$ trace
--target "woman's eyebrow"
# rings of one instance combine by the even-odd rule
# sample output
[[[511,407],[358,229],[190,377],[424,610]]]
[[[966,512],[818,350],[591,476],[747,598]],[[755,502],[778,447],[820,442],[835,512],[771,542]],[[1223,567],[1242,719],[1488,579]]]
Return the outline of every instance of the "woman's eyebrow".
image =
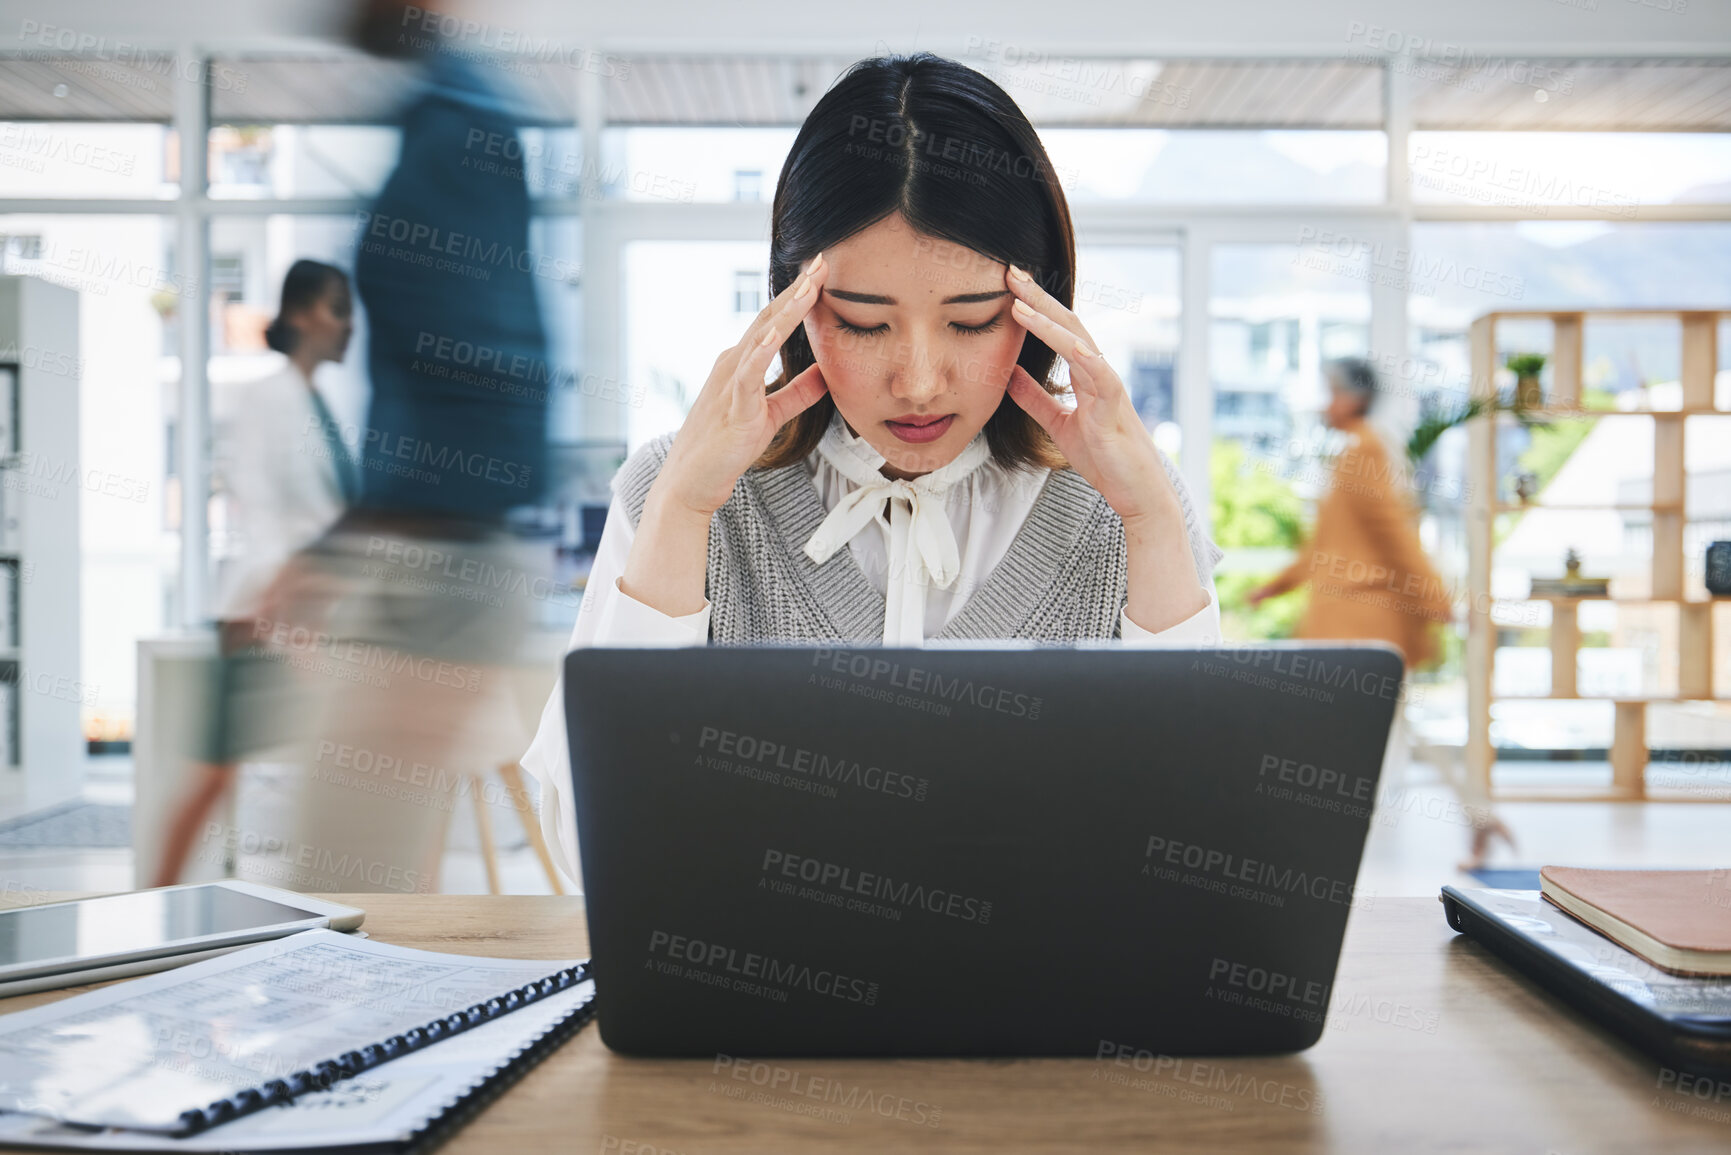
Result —
[[[860,293],[842,289],[824,287],[823,292],[837,298],[861,304],[878,305],[893,305],[897,303],[895,298],[883,295]],[[967,304],[991,301],[1010,295],[1007,289],[959,294],[944,298],[940,304]]]

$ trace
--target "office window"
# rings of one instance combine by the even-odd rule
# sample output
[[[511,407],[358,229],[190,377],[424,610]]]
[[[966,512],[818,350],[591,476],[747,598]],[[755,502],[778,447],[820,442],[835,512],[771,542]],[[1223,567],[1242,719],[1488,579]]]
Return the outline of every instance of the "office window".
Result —
[[[623,258],[623,341],[625,374],[630,399],[626,435],[632,450],[650,437],[677,429],[722,350],[739,343],[755,309],[740,312],[742,279],[749,277],[758,292],[767,282],[761,270],[767,268],[768,247],[766,242],[698,241],[636,241],[625,244]]]
[[[1635,220],[1642,205],[1731,202],[1731,138],[1721,133],[1544,132],[1435,132],[1414,132],[1409,138],[1409,177],[1412,199],[1418,203],[1490,206],[1583,207],[1602,209],[1617,218]]]
[[[174,132],[161,123],[102,123],[39,121],[0,121],[0,197],[173,198],[178,190],[178,148]]]
[[[213,297],[220,296],[226,304],[246,304],[245,265],[243,256],[232,254],[214,254],[211,258],[210,286]]]
[[[397,129],[383,126],[333,125],[216,125],[210,129],[208,158],[209,196],[221,199],[249,199],[375,195],[394,166],[401,141]]]
[[[763,296],[766,274],[759,270],[743,270],[735,272],[733,293],[734,313],[753,315],[759,312],[763,307]]]
[[[1177,245],[1083,245],[1078,246],[1074,309],[1100,346],[1100,351],[1122,378],[1146,427],[1156,433],[1164,448],[1176,452],[1179,442],[1176,420],[1175,374],[1179,339],[1180,297],[1180,257]]]
[[[1066,194],[1076,201],[1128,201],[1146,203],[1381,203],[1386,195],[1387,140],[1380,130],[1224,130],[1043,127],[1038,131]],[[772,189],[797,130],[785,128],[633,127],[608,129],[603,135],[603,162],[593,175],[608,198],[671,203],[763,199]],[[757,195],[747,195],[742,187],[751,171],[760,173]]]
[[[1318,261],[1311,246],[1295,244],[1227,244],[1213,248],[1213,296],[1210,302],[1210,368],[1216,400],[1214,433],[1218,439],[1240,444],[1248,454],[1278,472],[1292,472],[1308,465],[1306,447],[1321,440],[1319,413],[1327,398],[1321,370],[1326,359],[1367,353],[1370,313],[1367,246],[1356,246],[1344,257],[1329,249],[1327,260]]]
[[[400,148],[400,131],[391,125],[316,124],[235,125],[214,125],[210,132],[209,170],[210,196],[222,199],[376,196],[394,168]],[[574,129],[526,127],[510,135],[489,134],[466,142],[454,162],[491,171],[520,173],[534,198],[568,198],[586,194],[590,186],[598,196],[601,188],[583,167],[578,134]]]
[[[1261,130],[1165,130],[1106,128],[1042,128],[1039,133],[1066,194],[1076,202],[1121,201],[1156,204],[1312,204],[1374,204],[1386,199],[1387,138],[1381,131]]]
[[[1306,506],[1326,482],[1326,456],[1335,445],[1319,416],[1328,396],[1322,365],[1328,358],[1368,353],[1373,246],[1356,239],[1340,246],[1300,231],[1301,243],[1232,243],[1213,246],[1208,331],[1214,441],[1210,451],[1212,533],[1228,553],[1216,578],[1228,633],[1244,637],[1286,637],[1295,629],[1303,608],[1301,597],[1274,599],[1252,610],[1243,604],[1244,594],[1274,573],[1300,544],[1310,515]]]
[[[764,185],[762,170],[737,170],[734,175],[734,201],[760,201],[764,199]]]
[[[1590,307],[1716,308],[1725,305],[1731,261],[1731,223],[1527,221],[1419,223],[1411,227],[1408,312],[1412,335],[1408,343],[1415,371],[1459,394],[1470,380],[1470,352],[1465,335],[1474,317],[1496,310]],[[1652,322],[1598,323],[1588,325],[1584,333],[1584,371],[1587,388],[1620,391],[1648,381],[1675,380],[1678,345],[1673,336]],[[1549,324],[1523,335],[1520,327],[1500,327],[1499,342],[1539,342],[1528,351],[1550,352]]]
[[[238,195],[244,190],[249,190],[260,196],[270,195],[272,187],[271,170],[273,155],[273,138],[270,129],[254,126],[219,126],[211,131],[208,164],[208,175],[211,188],[221,194]]]
[[[753,128],[687,127],[632,127],[604,130],[601,163],[590,173],[599,195],[611,199],[656,203],[701,203],[760,199],[767,174],[779,174],[797,131],[795,127]],[[760,173],[758,196],[741,196],[740,176],[751,172]]]

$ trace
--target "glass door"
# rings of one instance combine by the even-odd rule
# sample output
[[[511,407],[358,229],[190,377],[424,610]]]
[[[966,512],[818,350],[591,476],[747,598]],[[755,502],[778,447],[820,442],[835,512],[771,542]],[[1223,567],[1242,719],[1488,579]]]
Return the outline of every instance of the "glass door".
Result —
[[[1398,445],[1412,402],[1393,368],[1403,363],[1407,260],[1398,221],[1334,223],[1322,218],[1205,224],[1191,233],[1191,258],[1197,268],[1187,284],[1193,334],[1203,345],[1189,367],[1204,391],[1186,414],[1186,436],[1209,445],[1205,474],[1213,535],[1226,552],[1215,574],[1227,636],[1251,639],[1290,636],[1304,605],[1302,596],[1273,599],[1252,610],[1243,595],[1284,568],[1313,526],[1315,502],[1328,481],[1328,457],[1339,446],[1321,418],[1329,396],[1323,367],[1338,357],[1363,357],[1379,370],[1384,386],[1373,420]],[[1186,464],[1194,488],[1200,463]]]

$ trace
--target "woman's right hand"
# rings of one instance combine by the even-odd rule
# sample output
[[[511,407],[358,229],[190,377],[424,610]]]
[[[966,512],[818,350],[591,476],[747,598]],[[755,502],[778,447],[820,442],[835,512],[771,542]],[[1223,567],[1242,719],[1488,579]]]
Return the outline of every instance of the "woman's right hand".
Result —
[[[822,397],[827,388],[816,363],[772,394],[765,390],[765,375],[773,357],[819,299],[828,268],[821,252],[809,262],[799,278],[765,307],[737,345],[721,353],[670,448],[646,501],[707,518],[729,499],[739,478],[766,450],[781,427]]]

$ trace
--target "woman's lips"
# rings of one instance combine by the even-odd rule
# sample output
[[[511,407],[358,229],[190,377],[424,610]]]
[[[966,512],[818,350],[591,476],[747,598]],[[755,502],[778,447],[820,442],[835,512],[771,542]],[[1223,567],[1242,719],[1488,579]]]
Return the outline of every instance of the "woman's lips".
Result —
[[[883,422],[898,439],[912,443],[924,443],[933,441],[941,437],[948,431],[954,420],[955,414],[949,414],[935,419],[897,420],[887,420]]]

